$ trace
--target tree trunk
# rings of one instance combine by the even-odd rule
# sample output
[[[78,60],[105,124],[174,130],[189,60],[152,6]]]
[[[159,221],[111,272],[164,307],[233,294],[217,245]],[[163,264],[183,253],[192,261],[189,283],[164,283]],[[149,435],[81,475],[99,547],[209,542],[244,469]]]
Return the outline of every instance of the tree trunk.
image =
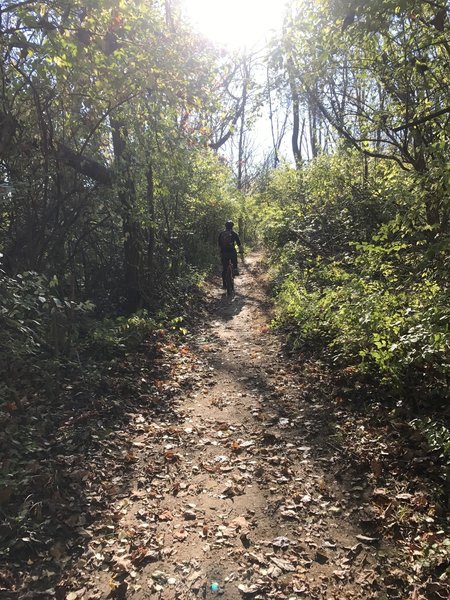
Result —
[[[318,113],[317,108],[313,103],[309,102],[309,117],[310,137],[310,141],[312,158],[316,158],[319,153],[318,126]]]
[[[147,279],[148,289],[151,289],[151,283],[153,278],[155,245],[156,241],[155,228],[155,215],[154,192],[154,187],[153,170],[151,162],[149,162],[146,174],[146,189],[147,207],[150,223],[148,228],[147,247]]]
[[[126,301],[126,309],[130,312],[134,312],[142,307],[142,274],[143,266],[142,231],[135,214],[136,208],[136,192],[134,182],[131,175],[130,166],[127,155],[127,133],[125,124],[122,120],[111,119],[113,147],[118,173],[118,194],[122,209],[124,245],[124,278]]]
[[[301,164],[302,160],[301,150],[299,142],[300,119],[299,114],[300,107],[299,106],[299,100],[297,92],[293,92],[293,121],[292,144],[292,149],[296,165],[298,166]]]
[[[244,186],[243,183],[244,150],[244,143],[245,121],[245,109],[247,98],[247,72],[246,77],[243,84],[242,99],[243,107],[241,117],[240,129],[239,133],[238,154],[238,165],[237,182],[237,186],[238,190],[242,190]]]
[[[298,168],[302,162],[301,147],[299,143],[300,123],[300,101],[295,80],[294,70],[293,66],[292,59],[288,59],[288,70],[289,82],[292,99],[293,121],[292,144],[292,149],[295,162]]]

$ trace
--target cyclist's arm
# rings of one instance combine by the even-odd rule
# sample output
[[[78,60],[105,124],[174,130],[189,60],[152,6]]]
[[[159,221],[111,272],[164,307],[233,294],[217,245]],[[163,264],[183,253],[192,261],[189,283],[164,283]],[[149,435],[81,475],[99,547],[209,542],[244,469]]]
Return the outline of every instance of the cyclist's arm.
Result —
[[[239,253],[241,256],[241,258],[243,258],[244,252],[243,246],[240,239],[239,235],[235,232],[233,232],[234,234],[234,240],[235,242],[238,246]]]

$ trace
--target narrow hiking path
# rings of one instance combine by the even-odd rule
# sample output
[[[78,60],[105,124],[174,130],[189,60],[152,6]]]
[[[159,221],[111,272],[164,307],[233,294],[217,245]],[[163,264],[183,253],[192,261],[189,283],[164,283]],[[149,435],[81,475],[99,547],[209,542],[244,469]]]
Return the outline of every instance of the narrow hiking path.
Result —
[[[367,517],[362,500],[366,488],[356,474],[342,478],[342,465],[326,449],[327,427],[320,412],[324,404],[307,402],[305,387],[294,363],[289,365],[282,351],[280,339],[269,329],[270,311],[258,273],[258,255],[253,255],[237,281],[237,295],[231,303],[217,290],[211,288],[205,320],[182,348],[165,348],[161,364],[167,375],[155,385],[170,398],[170,403],[155,405],[153,419],[138,413],[132,415],[121,467],[112,466],[100,475],[103,489],[108,487],[111,500],[97,524],[85,531],[82,520],[76,523],[88,539],[88,550],[64,584],[67,600],[79,598],[181,599],[209,598],[219,594],[225,599],[258,598],[362,599],[396,597],[394,583],[388,597],[385,593],[384,568],[389,561],[389,552],[374,546],[378,540],[366,535],[359,525]],[[121,442],[116,438],[108,443],[110,454],[118,453]]]
[[[81,362],[77,377],[65,378],[59,396],[49,399],[44,390],[12,414],[3,433],[4,463],[16,477],[0,488],[0,599],[107,600],[174,600],[221,597],[225,599],[400,600],[447,600],[450,590],[447,579],[448,513],[441,485],[439,462],[409,422],[389,417],[370,384],[355,378],[349,368],[332,372],[317,356],[289,355],[282,336],[270,328],[271,313],[261,255],[252,254],[237,283],[237,295],[230,303],[213,280],[193,311],[189,332],[153,330],[138,347],[91,360],[86,378]]]
[[[7,432],[11,437],[9,460],[20,465],[22,488],[3,487],[3,501],[18,506],[17,515],[1,522],[0,597],[10,599],[102,600],[185,599],[221,597],[225,599],[314,599],[445,600],[450,592],[446,577],[446,508],[439,484],[439,465],[419,434],[405,421],[388,419],[383,402],[362,400],[373,392],[370,383],[359,382],[347,369],[334,373],[316,356],[289,355],[282,336],[270,329],[271,313],[261,256],[253,253],[237,282],[237,295],[231,303],[217,286],[218,278],[207,288],[204,300],[199,299],[188,332],[153,331],[138,348],[89,365],[101,376],[93,390],[84,378],[68,379],[54,407],[43,393],[28,410],[18,411]]]

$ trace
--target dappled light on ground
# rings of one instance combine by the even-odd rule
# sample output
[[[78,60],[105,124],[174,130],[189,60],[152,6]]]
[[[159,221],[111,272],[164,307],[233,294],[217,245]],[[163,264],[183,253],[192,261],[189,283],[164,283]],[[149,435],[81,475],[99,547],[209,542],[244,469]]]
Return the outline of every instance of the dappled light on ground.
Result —
[[[125,406],[126,414],[106,422],[100,410],[81,412],[79,428],[74,414],[61,423],[56,436],[61,445],[52,446],[51,464],[59,470],[60,492],[51,487],[52,516],[48,518],[47,541],[24,540],[25,554],[1,573],[3,586],[22,579],[22,590],[11,597],[35,598],[41,595],[68,599],[180,599],[209,598],[217,594],[227,600],[305,597],[319,599],[403,598],[408,584],[404,559],[383,531],[383,519],[389,519],[389,507],[407,508],[420,501],[429,513],[431,509],[427,496],[409,493],[398,478],[395,498],[388,486],[379,486],[386,471],[382,456],[370,462],[371,449],[364,447],[364,437],[347,441],[338,433],[348,427],[348,439],[356,433],[347,424],[356,423],[363,432],[368,426],[363,417],[347,412],[336,397],[334,380],[318,360],[287,358],[281,339],[268,327],[271,317],[256,254],[237,280],[237,294],[231,303],[213,283],[188,335],[161,338],[150,361],[124,363],[123,378],[139,378],[147,390]],[[392,469],[398,459],[391,453]]]

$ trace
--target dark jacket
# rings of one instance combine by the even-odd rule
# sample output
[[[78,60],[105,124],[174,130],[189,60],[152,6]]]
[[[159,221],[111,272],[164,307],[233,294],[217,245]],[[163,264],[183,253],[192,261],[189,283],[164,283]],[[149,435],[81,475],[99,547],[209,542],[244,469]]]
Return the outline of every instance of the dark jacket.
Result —
[[[221,254],[235,254],[236,250],[235,245],[241,246],[241,242],[238,234],[231,230],[223,230],[219,235],[218,239],[218,243],[220,250]],[[224,244],[224,240],[231,234],[231,244]]]

